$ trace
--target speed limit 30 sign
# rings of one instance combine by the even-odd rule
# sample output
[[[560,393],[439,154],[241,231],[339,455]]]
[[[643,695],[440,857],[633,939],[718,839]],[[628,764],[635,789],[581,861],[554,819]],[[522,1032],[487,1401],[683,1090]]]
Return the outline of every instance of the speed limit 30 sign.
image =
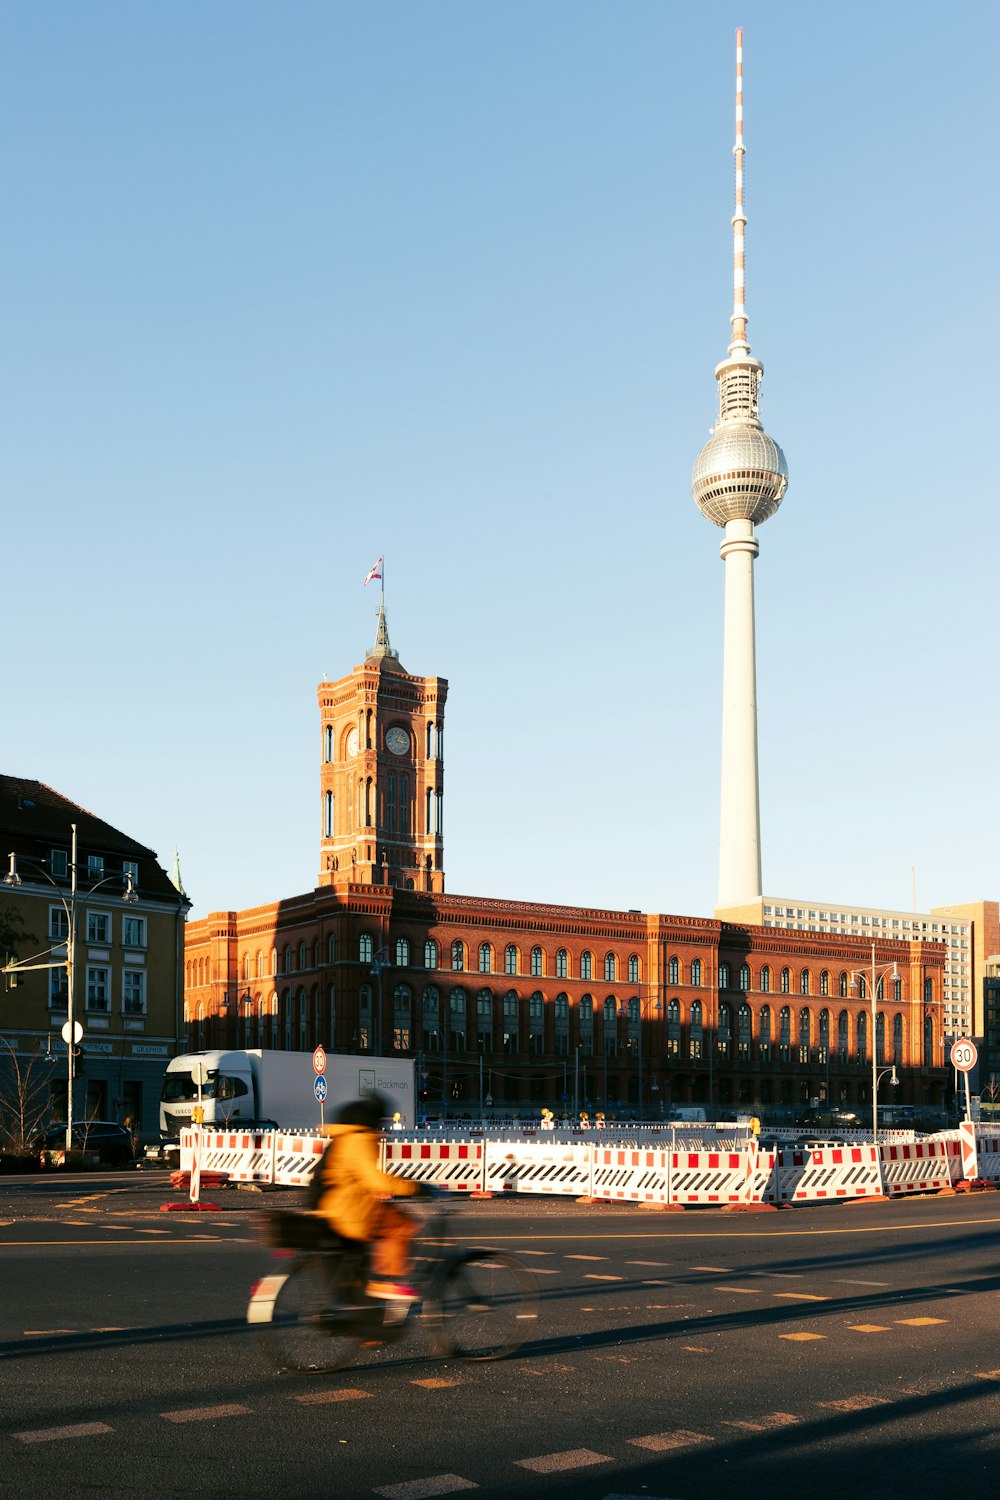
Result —
[[[978,1051],[973,1041],[966,1039],[959,1039],[954,1042],[950,1051],[950,1061],[957,1070],[966,1073],[972,1070],[978,1059]]]

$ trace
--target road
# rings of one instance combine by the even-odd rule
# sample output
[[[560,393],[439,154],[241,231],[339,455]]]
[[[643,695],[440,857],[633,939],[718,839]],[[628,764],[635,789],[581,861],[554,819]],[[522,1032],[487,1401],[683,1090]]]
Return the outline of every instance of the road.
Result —
[[[159,1173],[0,1180],[0,1248],[5,1296],[0,1303],[0,1496],[157,1496],[380,1497],[413,1500],[460,1493],[562,1500],[705,1500],[919,1497],[992,1484],[1000,1457],[1000,1194],[798,1208],[773,1214],[677,1213],[529,1198],[455,1202],[448,1225],[458,1241],[498,1245],[523,1255],[539,1281],[541,1319],[521,1355],[492,1365],[432,1358],[418,1335],[388,1351],[363,1351],[355,1367],[327,1377],[275,1375],[243,1318],[250,1284],[269,1264],[253,1235],[253,1216],[277,1198],[228,1189],[213,1195],[218,1212],[167,1214],[159,1206],[177,1196]]]

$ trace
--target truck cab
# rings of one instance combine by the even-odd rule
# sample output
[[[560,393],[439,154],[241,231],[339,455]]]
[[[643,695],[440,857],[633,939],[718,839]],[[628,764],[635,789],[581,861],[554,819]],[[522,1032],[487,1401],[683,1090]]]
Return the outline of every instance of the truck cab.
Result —
[[[201,1105],[204,1123],[222,1126],[249,1123],[257,1114],[254,1079],[250,1060],[246,1052],[205,1051],[173,1058],[167,1066],[161,1090],[160,1113],[160,1134],[163,1139],[177,1139],[182,1128],[190,1126],[194,1109]]]

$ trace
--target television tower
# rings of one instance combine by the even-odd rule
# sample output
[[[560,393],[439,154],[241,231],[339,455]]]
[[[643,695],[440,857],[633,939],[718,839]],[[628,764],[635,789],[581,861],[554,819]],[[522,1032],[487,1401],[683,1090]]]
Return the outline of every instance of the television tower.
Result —
[[[734,907],[762,897],[761,873],[753,564],[759,551],[754,528],[775,513],[788,487],[787,465],[781,449],[765,432],[759,418],[759,390],[764,368],[750,353],[745,302],[745,239],[742,62],[742,30],[737,31],[736,75],[735,210],[733,217],[734,299],[728,355],[715,369],[719,392],[719,420],[693,467],[692,488],[697,506],[708,519],[725,530],[720,550],[725,572],[719,908]]]

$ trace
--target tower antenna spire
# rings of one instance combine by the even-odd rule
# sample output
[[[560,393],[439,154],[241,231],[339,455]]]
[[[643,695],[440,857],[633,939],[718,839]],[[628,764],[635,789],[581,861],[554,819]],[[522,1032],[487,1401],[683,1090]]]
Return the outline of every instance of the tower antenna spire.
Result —
[[[744,164],[745,150],[743,133],[743,32],[741,27],[736,31],[736,88],[735,111],[736,136],[733,150],[735,166],[735,206],[732,220],[733,238],[734,305],[731,319],[732,339],[728,351],[730,355],[749,353],[750,347],[747,337],[747,319],[745,303],[745,240],[746,218],[744,202]]]

